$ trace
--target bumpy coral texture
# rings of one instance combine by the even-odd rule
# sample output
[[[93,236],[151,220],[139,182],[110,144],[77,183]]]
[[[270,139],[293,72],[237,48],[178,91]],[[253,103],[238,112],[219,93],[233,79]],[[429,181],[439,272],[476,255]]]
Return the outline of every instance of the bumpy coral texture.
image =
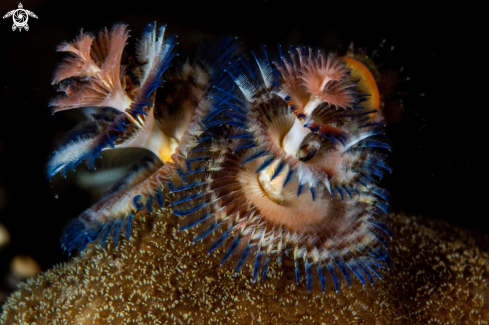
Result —
[[[218,268],[219,258],[207,258],[207,250],[201,245],[192,245],[190,234],[176,231],[176,218],[166,210],[159,210],[150,215],[139,212],[130,241],[122,240],[116,250],[111,242],[105,250],[91,244],[81,256],[68,263],[60,265],[27,281],[5,304],[1,324],[273,324],[489,324],[489,239],[476,240],[471,233],[447,225],[399,215],[389,215],[388,220],[397,234],[391,250],[392,256],[396,262],[387,277],[383,269],[384,280],[375,282],[372,288],[362,287],[359,281],[354,281],[350,290],[343,281],[340,293],[335,293],[332,283],[328,280],[325,294],[316,285],[308,294],[304,278],[298,286],[294,283],[294,267],[292,261],[285,259],[282,266],[271,262],[268,281],[253,284],[248,273],[252,271],[248,265],[237,276],[228,268]]]

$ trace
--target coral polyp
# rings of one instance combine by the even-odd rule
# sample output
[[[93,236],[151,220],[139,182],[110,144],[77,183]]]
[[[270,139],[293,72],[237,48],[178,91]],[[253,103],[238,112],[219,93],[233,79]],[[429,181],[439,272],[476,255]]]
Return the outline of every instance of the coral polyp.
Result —
[[[83,249],[92,241],[104,246],[108,237],[117,242],[122,233],[129,237],[131,224],[137,210],[167,207],[179,218],[179,229],[193,231],[195,242],[204,240],[210,252],[220,252],[221,264],[232,265],[238,273],[247,264],[252,265],[252,281],[265,280],[271,259],[293,258],[297,283],[305,275],[308,291],[316,280],[324,291],[330,280],[338,291],[341,277],[350,285],[353,276],[365,285],[381,278],[379,269],[389,266],[388,246],[391,232],[381,221],[388,209],[388,193],[378,185],[384,174],[390,172],[385,153],[391,147],[383,136],[385,125],[375,82],[359,62],[312,49],[296,48],[272,61],[266,49],[257,55],[252,52],[249,58],[238,50],[239,44],[232,38],[201,47],[186,60],[179,60],[166,72],[174,55],[174,37],[164,39],[164,29],[152,24],[138,43],[135,60],[130,57],[123,63],[123,49],[128,36],[125,26],[116,25],[110,33],[104,31],[96,38],[83,32],[73,43],[64,43],[58,50],[73,53],[56,71],[54,83],[60,83],[65,95],[52,101],[54,111],[84,107],[97,107],[93,119],[74,130],[48,163],[48,175],[63,174],[85,159],[90,167],[101,151],[113,148],[140,147],[153,151],[154,159],[143,163],[120,182],[95,205],[82,214],[67,227],[61,243],[66,250]],[[166,81],[162,90],[155,91],[161,84],[163,72]]]

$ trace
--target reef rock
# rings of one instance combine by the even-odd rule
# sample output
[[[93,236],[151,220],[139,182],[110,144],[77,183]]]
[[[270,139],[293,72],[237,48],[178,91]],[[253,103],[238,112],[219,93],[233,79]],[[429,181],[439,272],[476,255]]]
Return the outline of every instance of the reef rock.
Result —
[[[350,289],[343,280],[339,292],[335,292],[332,280],[328,278],[325,293],[321,292],[318,280],[314,278],[311,293],[307,290],[304,276],[299,284],[295,283],[293,258],[284,258],[281,266],[275,261],[270,263],[267,280],[252,284],[252,266],[248,265],[235,275],[231,261],[219,267],[219,252],[207,258],[207,245],[200,243],[192,245],[191,235],[187,231],[177,232],[177,218],[164,209],[149,215],[142,212],[136,216],[130,241],[122,239],[117,248],[111,242],[105,250],[91,243],[80,256],[28,280],[7,300],[0,320],[2,324],[221,324],[476,324],[489,324],[489,239],[476,237],[468,231],[455,228],[442,222],[427,221],[421,218],[402,215],[390,215],[386,221],[395,231],[395,239],[389,250],[393,261],[391,270],[382,270],[382,280],[364,286],[355,278]]]

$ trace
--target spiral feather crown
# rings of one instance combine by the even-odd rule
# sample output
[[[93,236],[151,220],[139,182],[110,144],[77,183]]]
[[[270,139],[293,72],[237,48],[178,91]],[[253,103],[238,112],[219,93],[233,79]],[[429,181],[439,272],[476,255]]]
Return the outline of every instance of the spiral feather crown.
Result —
[[[386,152],[391,148],[384,136],[384,122],[375,78],[361,62],[308,48],[279,49],[275,58],[265,49],[245,55],[240,52],[238,40],[229,38],[199,47],[185,59],[175,58],[175,37],[165,38],[165,28],[150,24],[137,45],[135,57],[123,55],[128,35],[126,25],[115,25],[110,32],[103,30],[97,37],[83,32],[72,43],[64,43],[57,49],[70,54],[56,70],[53,82],[65,94],[51,101],[53,112],[84,107],[95,107],[97,112],[70,133],[46,165],[48,177],[65,173],[83,161],[90,167],[102,151],[114,148],[141,147],[153,152],[153,158],[142,161],[96,204],[88,209],[66,227],[61,240],[62,246],[67,251],[82,250],[92,242],[104,245],[109,238],[116,243],[122,237],[129,238],[131,224],[138,210],[152,211],[155,206],[167,206],[179,220],[179,229],[193,231],[195,243],[202,240],[211,252],[221,255],[221,263],[241,272],[245,264],[252,265],[252,281],[265,281],[270,260],[290,258],[294,264],[297,283],[305,275],[308,291],[315,281],[324,289],[330,280],[338,291],[342,277],[349,286],[354,276],[364,284],[380,279],[379,268],[389,267],[388,249],[391,232],[381,220],[388,209],[388,193],[379,186],[380,178],[391,171],[386,162]]]

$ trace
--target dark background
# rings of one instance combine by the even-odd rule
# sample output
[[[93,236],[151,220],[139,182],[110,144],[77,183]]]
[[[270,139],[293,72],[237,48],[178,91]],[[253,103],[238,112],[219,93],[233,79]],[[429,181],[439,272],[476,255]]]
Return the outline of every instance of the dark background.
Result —
[[[63,227],[92,203],[93,198],[75,185],[73,172],[68,174],[66,181],[51,183],[45,179],[45,165],[57,139],[76,124],[77,113],[62,112],[52,116],[47,103],[57,93],[51,84],[53,70],[65,55],[54,51],[60,42],[74,39],[81,29],[94,32],[118,22],[128,23],[132,34],[128,48],[132,50],[146,24],[155,20],[168,24],[168,32],[178,34],[183,47],[193,40],[207,37],[238,36],[250,49],[266,43],[271,48],[279,44],[308,45],[343,54],[351,42],[372,52],[386,38],[385,49],[376,62],[383,61],[383,67],[401,71],[401,79],[407,79],[398,88],[405,107],[402,122],[389,127],[388,134],[394,146],[389,160],[395,172],[385,178],[384,186],[391,192],[393,211],[446,220],[452,224],[488,233],[486,203],[485,142],[487,123],[483,115],[487,109],[487,95],[483,86],[487,81],[487,66],[482,48],[487,38],[475,17],[476,8],[467,6],[427,8],[424,3],[406,2],[372,6],[372,2],[332,1],[297,1],[292,3],[273,1],[157,1],[153,3],[134,1],[127,4],[105,1],[44,1],[24,0],[24,8],[33,11],[39,18],[29,18],[30,31],[12,32],[12,18],[0,20],[0,220],[8,229],[12,239],[10,245],[0,252],[0,290],[12,290],[4,284],[10,259],[18,254],[31,256],[45,269],[68,258],[61,253],[59,237]],[[1,0],[0,15],[17,8],[18,1]],[[391,45],[396,48],[386,57]]]

